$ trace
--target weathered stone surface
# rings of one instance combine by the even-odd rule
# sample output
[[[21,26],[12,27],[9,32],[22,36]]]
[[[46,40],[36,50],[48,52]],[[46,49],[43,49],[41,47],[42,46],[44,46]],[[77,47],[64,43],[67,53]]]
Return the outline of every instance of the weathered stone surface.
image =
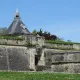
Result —
[[[74,52],[76,53],[68,53],[64,52],[66,53],[57,53],[52,55],[52,60],[53,64],[55,62],[80,62],[80,53]]]
[[[34,64],[35,60],[35,57],[32,56],[35,56],[36,52],[36,49],[32,48],[31,49],[26,47],[11,46],[8,46],[0,45],[0,70],[5,70],[18,71],[28,71],[32,69],[34,70],[35,68],[35,62]]]
[[[62,72],[75,73],[80,73],[80,51],[70,51],[72,50],[67,51],[63,50],[49,49],[45,49],[45,62],[46,70],[50,69],[49,70],[51,69],[53,72]]]
[[[11,49],[7,49],[7,51],[9,58],[9,64],[10,70],[14,70],[19,71],[20,70],[21,71],[25,71],[29,70],[29,56],[27,52],[25,51],[27,50],[22,49],[18,49],[15,48]]]
[[[73,47],[72,43],[71,45],[66,44],[68,45],[62,44],[55,44],[49,43],[45,43],[44,45],[49,48],[56,49],[71,49],[75,48],[76,50],[76,47]],[[80,46],[75,45],[78,47]]]
[[[21,47],[19,46],[12,46],[0,45],[0,70],[4,70],[19,71],[41,71],[45,70],[46,71],[61,72],[76,73],[80,73],[80,51],[73,51],[69,50],[65,51],[66,50],[49,49],[40,49],[38,52],[36,48]],[[37,59],[36,58],[37,55],[39,58],[37,62],[38,62],[36,66],[36,63],[35,63]]]
[[[71,49],[80,50],[80,44],[75,44],[77,43],[71,44],[65,44],[67,45],[63,44],[55,44],[49,43],[45,43],[44,45],[49,48],[56,49],[63,49],[70,50]]]
[[[73,63],[69,63],[71,64],[62,64],[52,65],[51,67],[52,71],[57,72],[62,72],[75,73],[80,73],[80,63],[75,63],[77,64]]]
[[[7,58],[6,49],[4,48],[0,48],[0,70],[7,70],[8,69]]]

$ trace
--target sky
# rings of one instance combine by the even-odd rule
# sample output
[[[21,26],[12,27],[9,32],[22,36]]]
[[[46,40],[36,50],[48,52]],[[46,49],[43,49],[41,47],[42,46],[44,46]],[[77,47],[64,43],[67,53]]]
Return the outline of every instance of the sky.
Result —
[[[34,29],[38,30],[42,28],[43,31],[47,31],[51,33],[52,34],[56,35],[61,38],[63,38],[66,42],[66,40],[70,40],[74,42],[80,42],[80,0],[0,0],[0,28],[6,27],[8,28],[13,20],[14,19],[14,15],[17,8],[19,12],[22,20],[25,24],[26,26],[29,30],[31,33]]]

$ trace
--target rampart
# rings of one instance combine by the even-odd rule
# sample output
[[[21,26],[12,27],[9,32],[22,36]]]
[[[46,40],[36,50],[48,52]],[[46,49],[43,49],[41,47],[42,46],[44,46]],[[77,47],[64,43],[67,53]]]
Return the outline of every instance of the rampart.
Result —
[[[43,48],[35,47],[31,47],[17,46],[19,45],[15,46],[5,45],[0,45],[0,70],[16,71],[45,71],[60,72],[76,73],[80,73],[80,50],[63,50],[57,49]]]
[[[58,44],[54,43],[56,44],[48,43],[43,44],[45,45],[45,47],[52,49],[57,49],[70,50],[80,50],[80,44],[75,44],[77,43],[71,44]]]
[[[54,72],[62,72],[75,73],[80,73],[80,51],[72,50],[64,50],[50,49],[45,49],[45,60],[46,70]]]

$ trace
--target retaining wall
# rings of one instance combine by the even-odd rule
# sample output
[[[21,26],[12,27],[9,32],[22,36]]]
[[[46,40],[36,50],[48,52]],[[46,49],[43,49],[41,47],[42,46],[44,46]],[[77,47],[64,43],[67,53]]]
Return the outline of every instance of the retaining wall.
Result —
[[[46,46],[44,47],[55,49],[61,49],[70,50],[75,49],[76,50],[80,50],[80,44],[56,44],[48,43],[43,44]]]
[[[62,72],[75,73],[80,73],[80,51],[69,51],[59,50],[49,49],[45,49],[45,60],[46,70],[52,71],[55,72]]]
[[[24,47],[16,46],[12,46],[0,45],[0,70],[16,71],[26,71],[35,70],[35,65],[34,61],[35,59],[34,55],[36,54],[36,49],[32,48]]]

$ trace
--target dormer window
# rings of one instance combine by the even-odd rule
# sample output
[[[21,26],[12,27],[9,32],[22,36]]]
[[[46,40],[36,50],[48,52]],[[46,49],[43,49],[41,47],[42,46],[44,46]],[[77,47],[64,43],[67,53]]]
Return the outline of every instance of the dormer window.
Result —
[[[19,15],[16,15],[16,17],[19,17]]]
[[[15,20],[17,17],[19,20],[20,16],[18,10],[16,10],[15,17],[14,16]]]

